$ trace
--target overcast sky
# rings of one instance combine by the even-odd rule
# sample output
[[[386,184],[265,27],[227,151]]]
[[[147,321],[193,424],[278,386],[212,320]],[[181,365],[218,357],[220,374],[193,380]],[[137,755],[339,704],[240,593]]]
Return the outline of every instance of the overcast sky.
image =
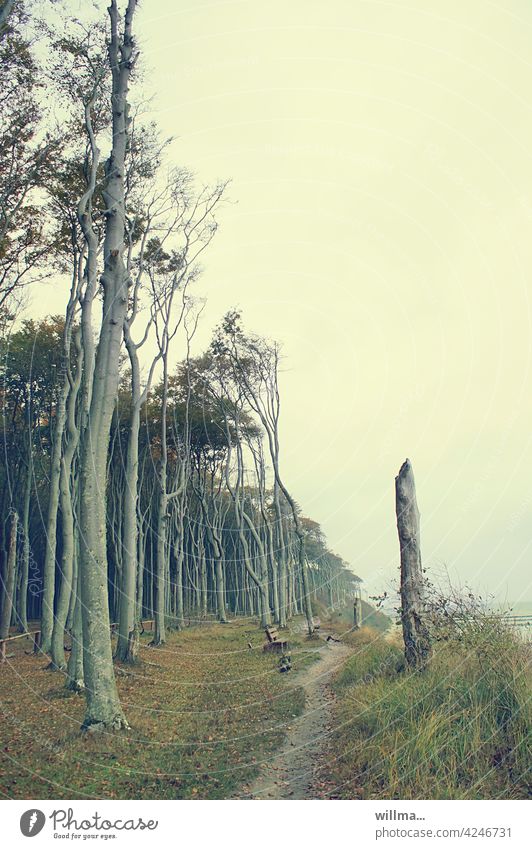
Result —
[[[453,576],[503,600],[531,599],[530,577],[532,516],[532,407],[530,287],[532,262],[532,5],[524,0],[389,0],[269,0],[215,2],[152,0],[141,5],[136,26],[147,69],[145,88],[156,92],[151,111],[165,133],[175,136],[172,161],[191,167],[205,181],[231,177],[231,205],[222,212],[220,231],[205,260],[206,272],[196,292],[209,298],[196,348],[205,346],[213,326],[228,308],[239,306],[250,329],[280,340],[284,346],[282,458],[285,479],[306,512],[322,523],[332,548],[344,556],[373,592],[387,586],[399,562],[394,510],[394,476],[407,455],[414,465],[421,515],[424,563],[437,569],[445,563]]]

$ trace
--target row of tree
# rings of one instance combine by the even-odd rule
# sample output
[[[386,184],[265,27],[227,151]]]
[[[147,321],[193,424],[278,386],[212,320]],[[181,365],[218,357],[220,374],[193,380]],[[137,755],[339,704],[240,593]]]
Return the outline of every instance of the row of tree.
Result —
[[[135,661],[143,616],[154,619],[153,646],[165,643],[167,627],[183,628],[188,620],[244,614],[284,626],[293,614],[303,613],[312,634],[312,597],[338,603],[351,591],[354,577],[340,558],[328,551],[318,524],[304,518],[283,479],[280,461],[279,346],[244,331],[238,312],[227,313],[204,356],[192,357],[191,346],[204,305],[192,292],[201,270],[200,259],[217,231],[216,215],[223,201],[225,184],[198,188],[190,172],[167,165],[167,144],[130,104],[130,85],[139,60],[132,28],[137,4],[130,0],[121,19],[116,0],[110,4],[108,26],[71,20],[60,37],[48,20],[29,19],[21,1],[0,3],[1,50],[6,57],[4,91],[22,91],[23,97],[2,99],[0,261],[0,303],[3,342],[2,386],[2,583],[0,638],[13,623],[26,630],[29,617],[41,617],[41,650],[50,654],[52,666],[66,671],[67,687],[84,688],[87,704],[84,726],[127,727],[116,689],[110,624],[118,622],[117,659]],[[65,316],[16,322],[26,285],[39,286],[51,274],[69,281]],[[61,129],[51,130],[52,117],[38,90],[42,84],[53,85]],[[67,664],[64,647],[65,628],[72,634],[72,649]],[[176,369],[171,356],[179,339],[183,356]]]
[[[300,542],[295,523],[302,529],[309,596],[332,606],[343,602],[356,579],[341,558],[329,551],[318,523],[300,515],[299,507],[284,492],[281,477],[275,478],[269,445],[273,446],[275,462],[279,467],[278,411],[264,427],[240,385],[226,345],[229,338],[242,364],[246,358],[246,386],[253,372],[264,380],[263,392],[250,396],[252,403],[263,403],[262,415],[267,415],[268,404],[280,402],[277,385],[278,349],[262,340],[242,334],[235,313],[228,315],[205,356],[185,359],[166,382],[161,377],[141,407],[137,424],[131,389],[131,370],[124,363],[111,429],[106,482],[108,588],[111,618],[119,620],[121,611],[129,620],[118,631],[125,638],[118,650],[122,660],[133,660],[138,646],[138,627],[143,618],[160,620],[160,630],[153,642],[163,642],[166,621],[179,630],[186,622],[214,615],[223,622],[229,614],[258,615],[266,626],[272,619],[283,626],[291,615],[308,612],[302,601],[305,595],[299,561]],[[5,340],[2,361],[2,469],[1,510],[5,517],[13,507],[19,516],[17,560],[11,619],[22,630],[40,615],[50,491],[50,463],[56,436],[64,321],[60,316],[37,321],[27,320]],[[77,498],[76,458],[63,451],[56,540],[55,602],[51,643],[44,642],[58,668],[66,668],[62,635],[65,627],[71,630],[78,546],[75,506]],[[162,579],[166,586],[164,615],[156,616],[158,540],[164,539]],[[135,477],[138,485],[132,499],[132,545],[128,544],[127,506]],[[69,396],[74,429],[79,412],[75,406],[77,380]],[[9,549],[10,521],[1,526],[3,553]],[[163,516],[160,509],[161,492],[167,502]],[[166,474],[161,478],[161,460],[166,464]],[[79,370],[75,351],[72,370]],[[132,452],[137,470],[131,471]],[[160,532],[160,519],[167,527]]]

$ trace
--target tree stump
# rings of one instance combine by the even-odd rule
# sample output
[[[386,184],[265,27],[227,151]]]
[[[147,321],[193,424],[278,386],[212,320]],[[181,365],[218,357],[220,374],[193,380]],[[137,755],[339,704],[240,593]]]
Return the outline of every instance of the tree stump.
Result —
[[[395,480],[397,525],[400,545],[401,571],[400,593],[401,597],[401,617],[406,663],[409,667],[418,668],[425,666],[431,655],[431,647],[428,629],[423,620],[423,598],[424,592],[420,545],[420,533],[419,516],[413,471],[410,461],[406,458]]]

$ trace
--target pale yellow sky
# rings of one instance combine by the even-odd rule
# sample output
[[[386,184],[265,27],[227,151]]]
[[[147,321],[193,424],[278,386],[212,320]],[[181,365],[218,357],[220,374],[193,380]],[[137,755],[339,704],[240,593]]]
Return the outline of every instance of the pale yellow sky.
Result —
[[[165,133],[176,136],[172,159],[195,170],[201,179],[232,178],[230,196],[236,203],[225,210],[197,292],[209,298],[197,347],[205,345],[213,325],[229,307],[241,306],[247,325],[284,343],[283,465],[286,480],[306,512],[321,522],[331,543],[375,591],[387,584],[399,560],[394,511],[394,476],[406,455],[413,461],[422,516],[422,543],[426,565],[447,564],[454,575],[504,599],[531,598],[532,518],[532,408],[530,287],[532,258],[532,5],[524,0],[400,0],[195,2],[144,0],[136,23],[148,71],[145,88],[157,91],[151,110]]]

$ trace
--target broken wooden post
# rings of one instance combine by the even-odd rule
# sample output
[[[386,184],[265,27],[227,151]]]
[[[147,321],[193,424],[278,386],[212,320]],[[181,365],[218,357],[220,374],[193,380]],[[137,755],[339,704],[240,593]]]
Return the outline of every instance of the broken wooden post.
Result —
[[[414,477],[410,461],[406,458],[395,480],[397,525],[400,545],[401,571],[400,593],[401,597],[401,616],[406,664],[411,667],[423,667],[430,657],[431,647],[428,629],[423,620],[423,578],[420,545],[419,512],[417,504]]]

